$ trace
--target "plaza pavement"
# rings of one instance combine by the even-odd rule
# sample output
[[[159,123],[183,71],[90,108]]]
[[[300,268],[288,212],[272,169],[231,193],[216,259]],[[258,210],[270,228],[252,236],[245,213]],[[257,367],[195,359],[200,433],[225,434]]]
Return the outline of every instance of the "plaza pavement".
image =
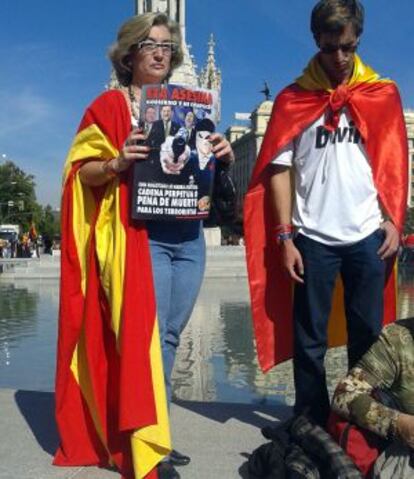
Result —
[[[291,410],[286,406],[249,405],[230,403],[181,402],[172,405],[171,420],[175,448],[190,455],[192,459],[190,465],[178,468],[182,479],[221,479],[248,478],[246,461],[249,453],[265,441],[259,429],[289,415]],[[48,392],[0,389],[0,479],[115,479],[120,477],[119,473],[94,467],[60,468],[51,465],[53,455],[58,443],[58,438],[54,418],[54,395]]]
[[[178,468],[182,479],[222,479],[247,478],[246,463],[248,454],[265,441],[260,432],[260,428],[290,415],[290,408],[281,402],[281,406],[270,406],[265,404],[251,405],[232,403],[182,401],[171,405],[171,424],[174,447],[180,451],[190,455],[192,460],[189,466]],[[60,468],[51,465],[53,455],[58,443],[58,438],[54,418],[54,395],[50,392],[0,389],[0,479],[113,479],[121,477],[115,472],[94,467]],[[243,247],[227,247],[225,248],[208,248],[206,277],[246,277]],[[1,261],[4,269],[0,277],[9,281],[15,278],[59,278],[59,257],[42,255],[41,259],[22,260],[10,268],[5,261]]]

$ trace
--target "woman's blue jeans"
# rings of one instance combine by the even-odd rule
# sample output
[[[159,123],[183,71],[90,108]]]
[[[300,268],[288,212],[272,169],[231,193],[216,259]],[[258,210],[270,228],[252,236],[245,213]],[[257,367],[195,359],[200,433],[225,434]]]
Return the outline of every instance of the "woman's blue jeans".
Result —
[[[205,245],[203,229],[201,221],[187,221],[167,222],[155,221],[147,222],[147,227],[149,238],[154,279],[158,319],[160,334],[166,389],[169,402],[171,398],[171,376],[181,333],[189,320],[201,286],[205,267]]]

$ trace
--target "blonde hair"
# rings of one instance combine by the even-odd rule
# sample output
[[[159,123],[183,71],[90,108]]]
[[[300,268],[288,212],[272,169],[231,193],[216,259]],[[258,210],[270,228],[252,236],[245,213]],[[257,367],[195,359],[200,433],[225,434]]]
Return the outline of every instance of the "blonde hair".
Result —
[[[123,24],[119,30],[117,37],[117,41],[109,48],[108,56],[111,61],[119,83],[124,86],[128,86],[132,80],[132,73],[131,56],[138,43],[148,38],[149,33],[152,27],[162,25],[168,28],[171,35],[171,40],[176,44],[176,48],[172,53],[170,66],[170,70],[167,77],[171,75],[173,70],[179,66],[183,60],[183,53],[181,44],[182,40],[180,28],[176,22],[168,18],[165,14],[159,13],[148,13],[132,17]]]

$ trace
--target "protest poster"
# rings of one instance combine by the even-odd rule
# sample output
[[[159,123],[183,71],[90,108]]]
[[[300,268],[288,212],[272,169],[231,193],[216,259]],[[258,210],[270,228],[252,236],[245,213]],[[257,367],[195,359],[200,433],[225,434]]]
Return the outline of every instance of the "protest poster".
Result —
[[[215,132],[218,118],[218,96],[217,91],[174,84],[144,85],[141,92],[140,113],[140,125],[146,136],[145,144],[150,147],[148,159],[136,162],[133,167],[133,183],[131,201],[131,218],[143,220],[174,220],[206,219],[209,214],[216,159],[212,152],[212,145],[209,140],[211,133]]]

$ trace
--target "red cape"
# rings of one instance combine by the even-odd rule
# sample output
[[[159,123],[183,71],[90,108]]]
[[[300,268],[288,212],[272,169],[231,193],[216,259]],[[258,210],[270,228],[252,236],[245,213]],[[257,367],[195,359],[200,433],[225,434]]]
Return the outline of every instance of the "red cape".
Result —
[[[293,286],[283,270],[272,230],[274,222],[268,195],[268,172],[266,167],[281,149],[325,112],[330,112],[330,126],[334,128],[338,113],[343,106],[347,108],[362,136],[372,169],[374,181],[381,204],[401,233],[406,209],[408,174],[408,157],[406,129],[398,90],[392,81],[371,81],[338,88],[331,93],[324,90],[306,90],[295,84],[284,89],[275,100],[271,117],[245,200],[244,211],[246,253],[253,319],[259,363],[264,371],[281,362],[292,357],[293,339],[292,316],[292,298]],[[395,277],[390,264],[385,289],[385,300],[384,323],[394,321],[396,314],[396,298]],[[344,344],[346,337],[338,319],[336,304],[340,299],[335,295],[333,313],[335,323],[330,322],[330,345]]]
[[[167,409],[161,359],[150,253],[145,223],[131,221],[129,211],[129,173],[122,173],[102,187],[90,188],[80,182],[78,171],[84,162],[91,159],[104,161],[117,155],[131,129],[130,112],[120,91],[110,91],[100,96],[86,111],[66,161],[62,203],[62,241],[60,301],[56,386],[56,416],[60,439],[60,446],[55,456],[54,464],[64,466],[96,465],[105,466],[115,464],[125,479],[156,477],[155,465],[170,449]]]

